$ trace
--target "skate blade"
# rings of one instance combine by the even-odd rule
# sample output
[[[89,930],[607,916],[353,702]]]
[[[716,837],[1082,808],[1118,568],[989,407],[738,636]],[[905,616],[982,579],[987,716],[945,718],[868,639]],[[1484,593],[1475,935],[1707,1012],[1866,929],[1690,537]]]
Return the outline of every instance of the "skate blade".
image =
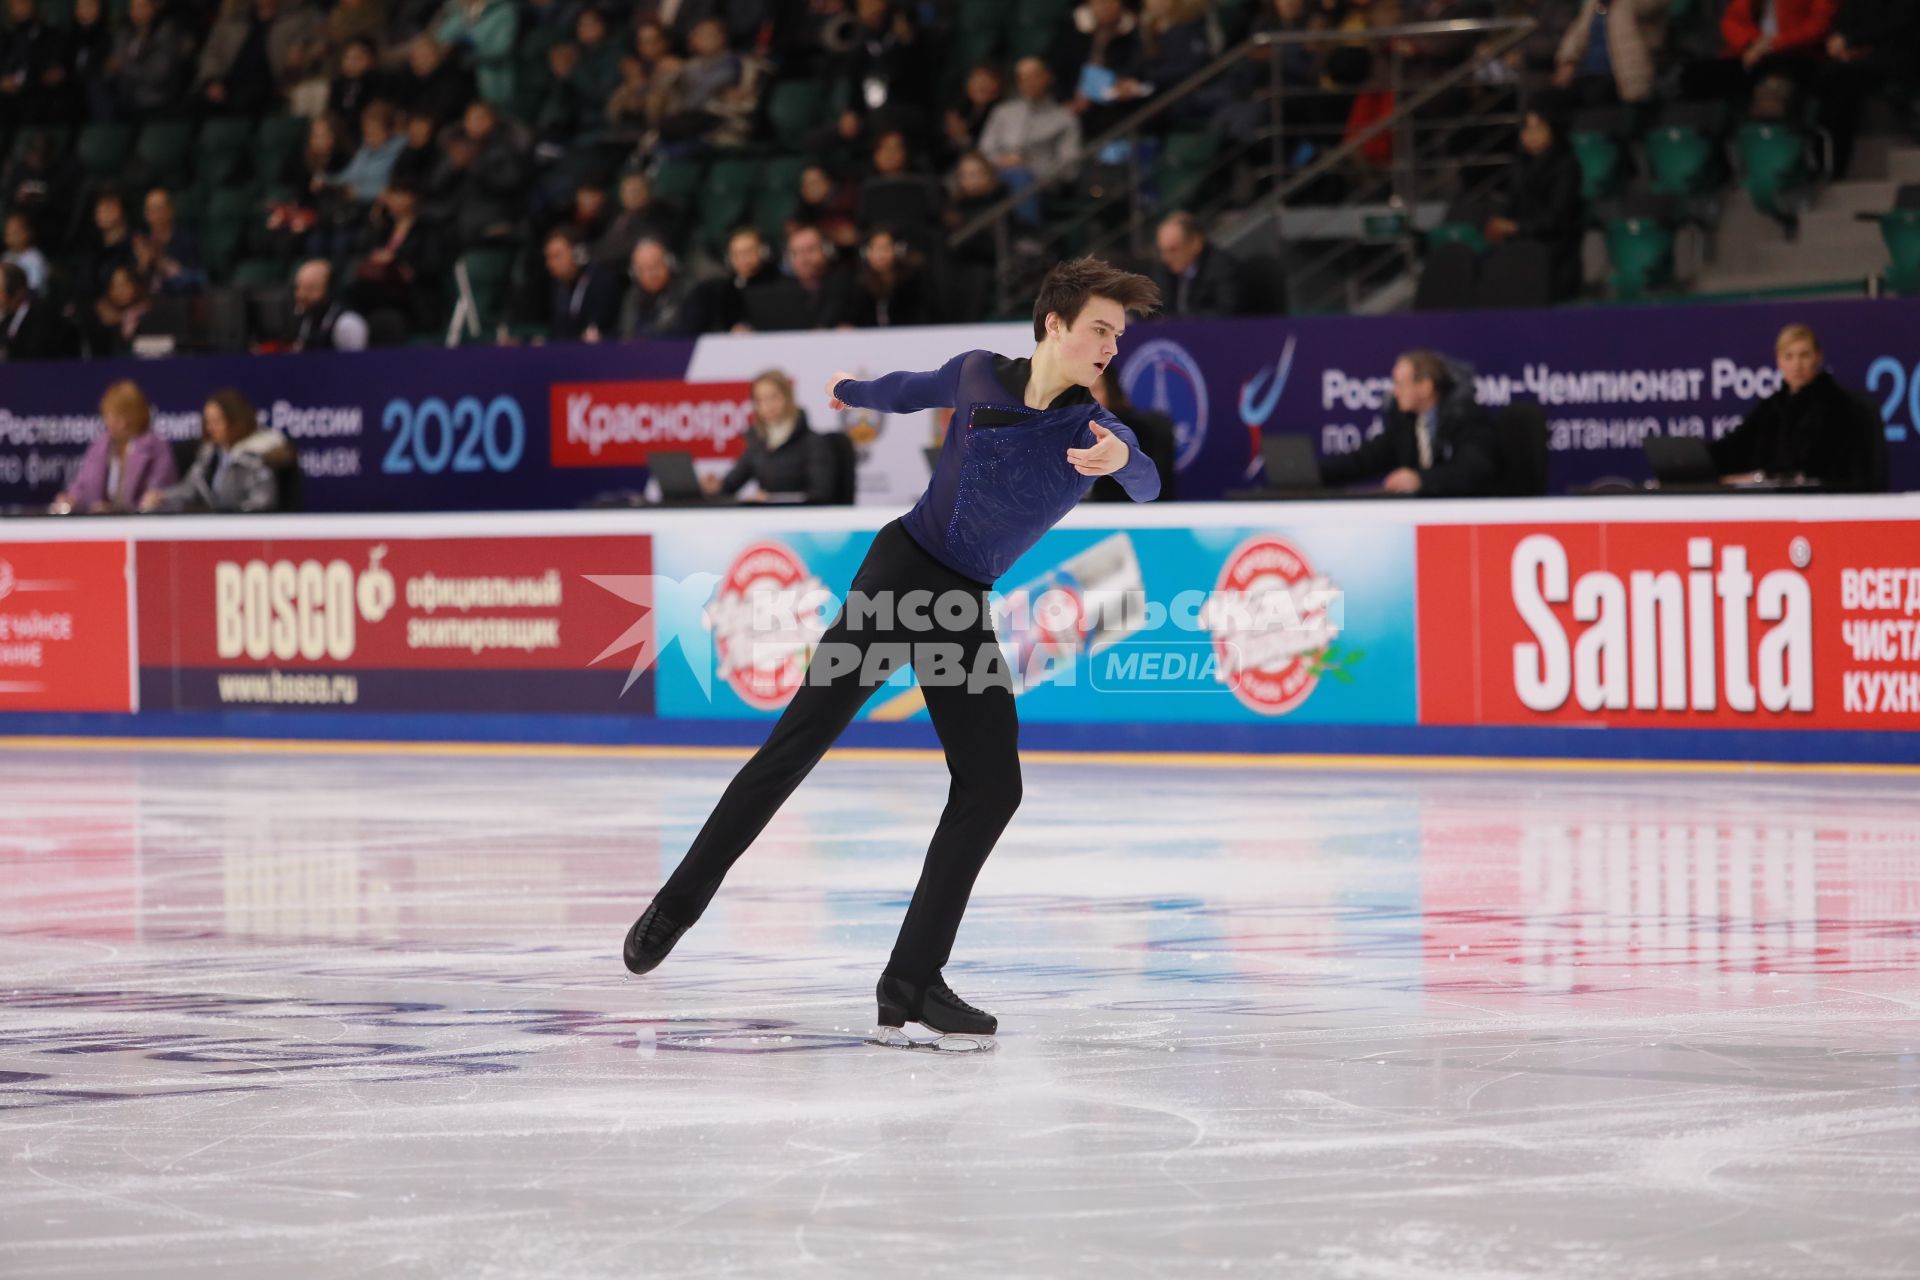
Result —
[[[990,1052],[996,1047],[994,1036],[957,1033],[938,1033],[924,1027],[934,1038],[915,1038],[904,1028],[880,1026],[873,1029],[866,1043],[889,1048],[951,1054],[962,1054]]]

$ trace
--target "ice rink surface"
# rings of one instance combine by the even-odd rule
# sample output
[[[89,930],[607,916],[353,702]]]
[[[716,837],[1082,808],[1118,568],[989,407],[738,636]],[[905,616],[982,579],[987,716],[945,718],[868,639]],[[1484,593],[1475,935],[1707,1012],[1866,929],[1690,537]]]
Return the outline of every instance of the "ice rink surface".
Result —
[[[937,758],[834,755],[800,790],[664,968],[636,981],[618,963],[620,938],[737,767],[737,758],[12,749],[0,765],[0,1277],[773,1277],[777,1276],[1826,1277],[1920,1276],[1920,777],[1837,773],[1251,767],[1029,761],[1025,805],[985,871],[947,977],[1003,1022],[996,1052],[951,1058],[866,1046],[873,990],[946,787]]]

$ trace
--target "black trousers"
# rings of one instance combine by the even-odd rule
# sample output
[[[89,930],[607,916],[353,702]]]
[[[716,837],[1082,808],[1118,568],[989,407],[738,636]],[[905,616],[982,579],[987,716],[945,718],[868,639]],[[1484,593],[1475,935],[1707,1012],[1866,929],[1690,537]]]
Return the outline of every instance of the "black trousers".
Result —
[[[952,777],[947,800],[930,844],[920,878],[885,972],[916,984],[927,982],[945,965],[978,872],[1021,801],[1017,721],[1010,677],[987,607],[988,588],[934,561],[895,520],[878,533],[849,590],[848,604],[822,637],[803,682],[761,748],[733,779],[686,855],[654,899],[664,914],[683,924],[697,920],[736,861],[888,676],[912,662]],[[973,600],[972,624],[960,625],[961,612],[930,606],[928,600],[953,604]],[[890,607],[875,614],[855,610],[859,601],[884,602]]]

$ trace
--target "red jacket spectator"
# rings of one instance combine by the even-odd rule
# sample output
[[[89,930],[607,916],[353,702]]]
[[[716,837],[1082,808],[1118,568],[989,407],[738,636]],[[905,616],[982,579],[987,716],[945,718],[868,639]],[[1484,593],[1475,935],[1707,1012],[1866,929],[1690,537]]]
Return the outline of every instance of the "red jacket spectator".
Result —
[[[1781,52],[1824,42],[1831,30],[1839,5],[1839,0],[1771,0],[1776,19],[1777,31],[1770,44],[1770,52]],[[1764,35],[1755,17],[1755,0],[1731,0],[1722,17],[1721,30],[1731,56],[1741,56]]]

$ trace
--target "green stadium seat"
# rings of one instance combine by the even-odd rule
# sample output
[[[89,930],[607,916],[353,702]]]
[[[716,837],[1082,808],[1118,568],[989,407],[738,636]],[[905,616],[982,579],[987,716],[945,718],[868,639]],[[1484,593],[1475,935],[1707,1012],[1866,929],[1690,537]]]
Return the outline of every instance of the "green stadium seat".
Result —
[[[1162,211],[1170,211],[1188,206],[1207,179],[1208,171],[1219,151],[1220,137],[1212,132],[1169,133],[1154,165],[1153,174]]]
[[[1673,273],[1674,232],[1671,226],[1659,219],[1640,216],[1623,216],[1609,219],[1605,226],[1606,248],[1613,267],[1611,281],[1617,296],[1624,299],[1643,297],[1653,289],[1670,281]]]
[[[1920,209],[1894,209],[1881,215],[1879,221],[1883,238],[1892,260],[1884,279],[1889,290],[1903,296],[1920,296]]]
[[[75,157],[85,178],[95,182],[122,181],[127,175],[127,160],[132,148],[132,131],[129,126],[114,124],[89,124],[81,129],[75,145]]]
[[[1776,219],[1792,216],[1791,198],[1808,185],[1811,175],[1807,160],[1806,139],[1796,128],[1773,122],[1749,122],[1740,129],[1738,136],[1746,187],[1756,207]]]
[[[1604,133],[1588,131],[1572,131],[1568,137],[1581,171],[1583,200],[1588,204],[1614,196],[1622,187],[1625,175],[1624,152],[1616,139]]]
[[[768,161],[754,194],[749,221],[761,230],[771,243],[779,243],[786,220],[793,214],[799,203],[798,187],[800,175],[811,161],[808,156],[785,156]]]
[[[697,160],[680,160],[663,163],[649,175],[655,196],[682,209],[691,209],[701,188],[704,176],[703,165]]]
[[[190,124],[180,121],[154,121],[142,127],[134,146],[134,154],[139,180],[148,185],[162,185],[176,189],[187,185],[191,174],[193,149],[193,132]]]
[[[1477,253],[1485,252],[1488,246],[1481,228],[1470,222],[1441,222],[1427,232],[1428,244],[1460,244]]]
[[[480,248],[467,251],[461,258],[478,314],[482,342],[491,342],[496,328],[506,317],[508,285],[513,269],[514,251],[506,248]]]
[[[749,220],[757,189],[763,180],[764,165],[761,161],[748,159],[722,159],[715,162],[708,172],[697,203],[697,235],[701,244],[717,255],[723,251],[726,239],[734,229]]]
[[[1688,197],[1708,194],[1719,187],[1725,176],[1724,160],[1717,139],[1691,125],[1674,123],[1656,126],[1645,138],[1652,190],[1659,194]]]
[[[282,176],[297,159],[305,147],[311,123],[308,119],[296,116],[275,116],[262,119],[255,135],[253,160],[256,179],[263,183],[270,183]]]
[[[774,85],[767,99],[768,121],[775,139],[784,150],[795,151],[802,149],[809,134],[825,121],[828,104],[828,85],[818,80],[785,80]]]
[[[252,191],[244,187],[214,189],[207,193],[201,228],[202,247],[209,274],[216,282],[225,281],[232,271],[249,232],[261,219],[261,211]]]
[[[250,119],[221,117],[209,120],[202,125],[194,142],[194,181],[204,191],[211,192],[238,180],[246,170],[249,149],[253,136],[253,123]]]
[[[277,258],[250,257],[240,261],[233,269],[229,283],[238,287],[265,287],[289,285],[295,265],[289,260]]]

